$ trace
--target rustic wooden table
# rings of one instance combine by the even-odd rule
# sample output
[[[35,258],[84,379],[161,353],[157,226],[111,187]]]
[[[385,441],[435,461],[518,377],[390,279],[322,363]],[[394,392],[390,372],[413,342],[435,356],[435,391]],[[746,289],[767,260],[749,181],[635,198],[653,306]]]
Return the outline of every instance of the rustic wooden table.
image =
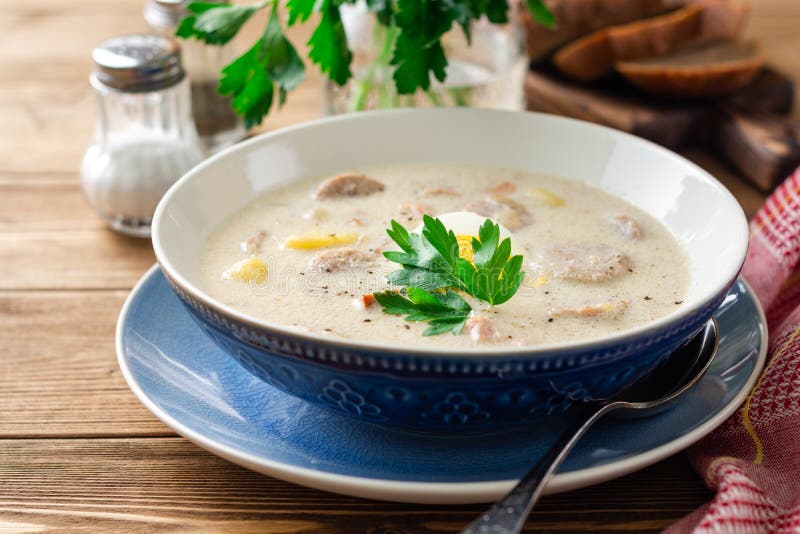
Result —
[[[311,490],[252,473],[209,454],[175,434],[153,417],[129,391],[117,367],[113,340],[117,314],[129,289],[154,260],[149,242],[122,237],[107,231],[82,198],[76,171],[93,127],[94,96],[87,83],[92,47],[110,35],[144,29],[141,0],[71,0],[67,2],[0,0],[0,122],[5,130],[0,136],[0,532],[31,532],[43,530],[127,531],[198,530],[282,532],[411,532],[458,531],[484,507],[480,506],[422,506],[366,501]],[[527,523],[530,531],[648,531],[661,529],[711,497],[681,454],[633,475],[591,488],[545,498]],[[799,39],[800,3],[795,0],[761,0],[754,2],[751,32],[761,39],[775,64],[800,77]],[[291,96],[289,104],[265,124],[270,129],[319,116],[319,80],[313,77]],[[716,162],[697,152],[689,155],[718,175],[736,194],[751,215],[764,197]]]

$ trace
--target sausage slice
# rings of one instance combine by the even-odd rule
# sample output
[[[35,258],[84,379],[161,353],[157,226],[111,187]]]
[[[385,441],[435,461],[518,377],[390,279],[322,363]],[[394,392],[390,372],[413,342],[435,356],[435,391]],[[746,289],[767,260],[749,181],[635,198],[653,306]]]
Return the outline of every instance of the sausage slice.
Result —
[[[626,215],[618,215],[609,219],[610,222],[615,229],[626,238],[633,240],[640,239],[643,235],[642,228],[636,220]]]
[[[484,316],[475,314],[477,315],[472,315],[465,321],[464,330],[471,338],[476,343],[480,343],[496,341],[500,336],[491,319]]]
[[[533,265],[536,270],[543,270],[547,271],[557,278],[590,282],[600,282],[620,276],[628,272],[630,265],[629,257],[616,248],[607,244],[587,243],[575,243],[554,245],[545,250],[537,259]]]
[[[267,232],[263,230],[259,230],[249,237],[243,242],[241,243],[241,247],[243,251],[251,255],[255,255],[261,252],[264,241],[267,236]]]
[[[363,174],[351,173],[346,173],[329,178],[318,185],[315,195],[318,199],[324,199],[365,196],[385,190],[384,184]]]
[[[331,273],[340,271],[364,268],[374,263],[375,255],[371,253],[366,252],[350,247],[344,247],[342,248],[330,249],[320,252],[310,259],[309,264],[309,268],[318,272]]]
[[[611,318],[616,317],[623,313],[628,307],[630,303],[628,300],[611,299],[609,301],[597,304],[591,304],[575,308],[557,308],[549,311],[550,317],[560,317],[564,316],[584,318],[588,318],[601,316]]]
[[[481,200],[472,203],[466,206],[466,210],[495,220],[508,229],[512,231],[519,229],[532,223],[533,219],[532,215],[526,207],[518,202],[506,196],[489,196]]]

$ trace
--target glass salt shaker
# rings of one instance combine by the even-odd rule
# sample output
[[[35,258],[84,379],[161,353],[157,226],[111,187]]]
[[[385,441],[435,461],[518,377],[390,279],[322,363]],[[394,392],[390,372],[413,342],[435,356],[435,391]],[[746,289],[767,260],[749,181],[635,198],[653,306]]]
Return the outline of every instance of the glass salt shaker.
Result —
[[[230,98],[217,94],[220,70],[235,59],[236,53],[231,43],[221,46],[211,46],[194,39],[180,41],[184,67],[190,80],[193,116],[200,139],[207,153],[213,153],[244,138],[247,133],[243,120],[231,110]],[[144,17],[151,30],[166,36],[173,36],[180,21],[188,13],[187,6],[191,0],[148,0],[144,9]],[[225,0],[214,3],[229,3]]]
[[[204,158],[192,119],[189,86],[181,64],[180,48],[174,40],[159,35],[135,34],[115,37],[100,44],[92,53],[96,66],[90,78],[98,99],[97,117],[94,138],[83,158],[81,172],[83,191],[88,201],[114,230],[131,236],[148,237],[155,207],[168,188],[187,171]]]

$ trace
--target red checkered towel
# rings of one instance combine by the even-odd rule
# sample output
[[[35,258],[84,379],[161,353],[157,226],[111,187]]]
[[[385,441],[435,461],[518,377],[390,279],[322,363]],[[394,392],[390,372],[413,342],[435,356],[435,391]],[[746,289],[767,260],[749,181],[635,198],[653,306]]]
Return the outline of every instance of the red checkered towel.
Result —
[[[751,240],[743,275],[753,288],[766,312],[770,335],[769,354],[765,370],[742,407],[715,431],[688,451],[693,465],[716,495],[712,500],[668,529],[668,533],[705,532],[744,533],[789,532],[800,533],[800,209],[800,168],[771,195],[751,224]]]

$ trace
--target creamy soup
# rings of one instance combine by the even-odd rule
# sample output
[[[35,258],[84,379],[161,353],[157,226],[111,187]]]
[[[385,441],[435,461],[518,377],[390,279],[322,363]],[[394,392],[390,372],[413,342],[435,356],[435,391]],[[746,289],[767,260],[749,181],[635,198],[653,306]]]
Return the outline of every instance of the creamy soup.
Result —
[[[459,164],[411,165],[405,164],[375,168],[295,184],[265,193],[218,228],[209,238],[202,268],[205,290],[213,297],[249,316],[321,335],[380,344],[498,349],[507,346],[532,346],[597,337],[646,323],[674,311],[683,302],[688,286],[688,260],[675,238],[655,219],[621,199],[573,180],[515,170]],[[523,255],[524,280],[513,298],[493,307],[464,294],[474,311],[459,334],[422,335],[428,324],[406,321],[403,316],[386,314],[371,296],[375,292],[395,289],[386,282],[385,275],[401,266],[385,259],[382,252],[400,249],[385,233],[393,218],[412,232],[420,227],[424,213],[456,221],[445,214],[469,211],[477,221],[493,219],[511,239],[513,253]],[[464,234],[464,228],[452,228],[457,235]]]

